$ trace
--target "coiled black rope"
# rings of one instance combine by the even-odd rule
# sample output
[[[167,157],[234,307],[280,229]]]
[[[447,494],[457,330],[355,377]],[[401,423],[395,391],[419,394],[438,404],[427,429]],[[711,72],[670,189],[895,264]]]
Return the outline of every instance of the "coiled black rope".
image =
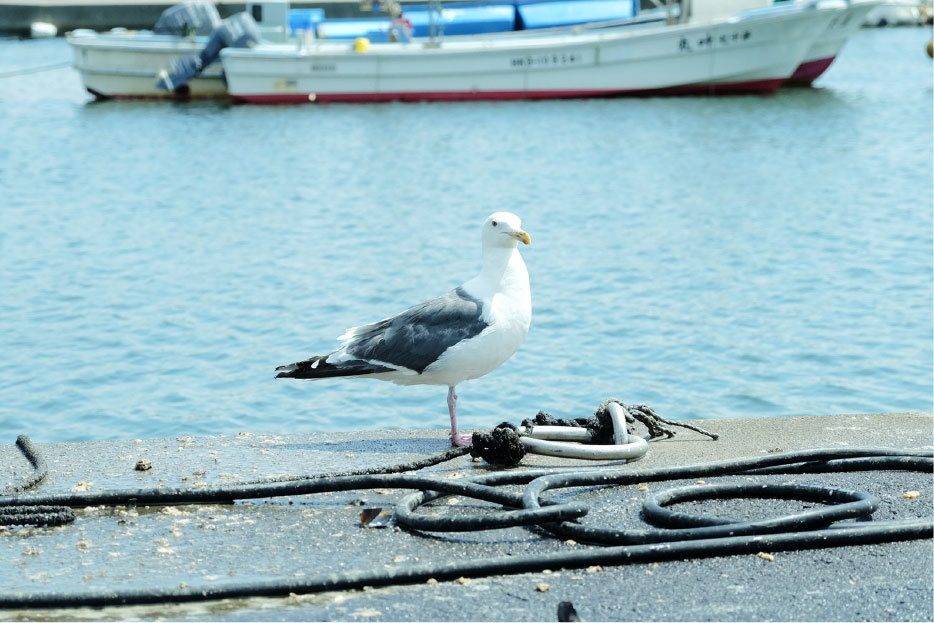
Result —
[[[700,527],[683,517],[670,514],[666,530],[632,530],[610,529],[566,522],[544,527],[562,538],[572,538],[579,541],[611,545],[666,542],[789,530],[804,530],[842,519],[868,515],[876,509],[878,501],[857,492],[843,492],[833,489],[800,485],[789,485],[783,488],[752,483],[743,485],[701,486],[691,487],[688,497],[683,490],[669,490],[649,497],[643,510],[647,518],[659,518],[664,514],[651,506],[662,506],[680,498],[715,499],[742,497],[764,497],[802,500],[841,505],[806,513],[757,522],[709,522],[706,527]],[[603,485],[628,485],[647,482],[734,475],[804,473],[811,471],[823,472],[833,462],[838,471],[867,471],[898,470],[934,472],[934,454],[927,452],[852,448],[848,449],[822,449],[791,452],[769,456],[659,469],[605,469],[597,473],[569,472],[545,475],[530,482],[523,492],[523,507],[530,509],[538,508],[541,495],[548,490],[570,487]],[[855,465],[847,465],[852,460],[858,461]]]
[[[748,474],[893,469],[934,472],[934,455],[930,452],[846,448],[813,450],[671,468],[641,469],[576,468],[569,470],[546,469],[502,472],[455,480],[400,474],[368,474],[326,478],[316,477],[191,490],[135,490],[0,497],[0,507],[58,504],[73,507],[93,505],[199,503],[379,487],[419,489],[398,502],[396,517],[399,526],[422,531],[479,530],[536,524],[556,534],[597,543],[630,543],[580,551],[415,565],[402,568],[324,574],[305,579],[286,579],[196,587],[66,593],[0,595],[0,608],[92,606],[197,601],[254,596],[274,596],[423,582],[432,577],[438,580],[508,574],[605,564],[628,564],[768,551],[797,550],[931,538],[934,527],[932,518],[896,521],[865,522],[825,528],[830,522],[845,518],[866,517],[876,508],[877,500],[864,494],[814,486],[784,485],[764,492],[760,483],[755,491],[738,486],[701,487],[663,492],[648,499],[654,516],[670,525],[687,525],[673,530],[628,531],[589,527],[575,522],[586,515],[587,507],[581,504],[556,504],[539,500],[545,491],[562,487],[628,484],[689,478]],[[830,505],[806,517],[794,516],[747,524],[711,522],[662,510],[664,506],[683,499],[755,496],[813,500]],[[504,505],[510,509],[474,517],[440,518],[418,516],[415,511],[422,504],[451,493]],[[523,494],[505,491],[497,486],[526,484]],[[662,543],[653,533],[669,535]]]

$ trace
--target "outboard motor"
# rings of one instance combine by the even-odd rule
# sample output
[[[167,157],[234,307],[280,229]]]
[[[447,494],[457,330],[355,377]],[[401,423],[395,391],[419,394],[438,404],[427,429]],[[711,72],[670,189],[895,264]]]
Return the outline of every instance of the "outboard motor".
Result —
[[[194,1],[173,6],[167,9],[162,13],[153,30],[154,34],[164,34],[180,36],[206,36],[212,33],[214,29],[222,24],[220,16],[214,4],[210,2],[200,1]]]
[[[240,12],[226,19],[212,32],[207,44],[200,54],[178,58],[173,63],[169,71],[161,72],[157,87],[164,90],[173,91],[180,88],[218,58],[221,50],[226,47],[241,48],[254,46],[260,39],[259,30],[256,23],[250,15],[245,12]]]

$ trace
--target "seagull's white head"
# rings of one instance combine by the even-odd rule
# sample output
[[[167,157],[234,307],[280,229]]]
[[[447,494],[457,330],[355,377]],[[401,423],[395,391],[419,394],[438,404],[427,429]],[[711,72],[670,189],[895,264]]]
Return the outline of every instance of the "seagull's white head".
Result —
[[[488,217],[483,225],[482,240],[484,247],[510,247],[515,248],[520,241],[525,244],[530,244],[530,235],[521,228],[521,220],[514,214],[507,212],[496,212]]]

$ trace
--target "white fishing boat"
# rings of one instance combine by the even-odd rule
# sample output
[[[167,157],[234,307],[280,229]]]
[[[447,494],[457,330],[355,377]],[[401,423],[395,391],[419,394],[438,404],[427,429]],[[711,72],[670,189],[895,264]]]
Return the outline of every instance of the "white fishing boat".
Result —
[[[829,68],[848,40],[861,26],[866,18],[879,4],[878,0],[837,0],[834,4],[840,7],[841,11],[832,19],[823,32],[819,34],[807,52],[803,61],[788,80],[788,84],[802,86],[809,85]],[[833,0],[821,0],[829,5]]]
[[[294,43],[304,38],[352,39],[363,35],[374,41],[385,41],[397,32],[397,21],[386,15],[360,19],[325,19],[324,10],[319,8],[291,9],[289,0],[247,0],[246,15],[236,15],[222,21],[214,4],[206,0],[189,0],[166,10],[153,30],[133,31],[121,28],[101,33],[83,29],[69,33],[66,37],[74,52],[74,63],[88,91],[98,98],[139,99],[185,99],[227,97],[222,65],[213,53],[232,42],[231,30],[248,34],[255,21],[255,38],[245,36],[240,44],[251,45],[257,41]],[[649,10],[638,15],[638,0],[485,0],[456,3],[453,7],[440,7],[436,0],[428,5],[405,5],[403,17],[413,37],[425,37],[434,32],[445,32],[446,36],[531,29],[628,18],[627,23],[640,25],[665,21],[669,10]],[[382,0],[383,13],[403,11],[395,0]]]
[[[809,85],[827,70],[852,34],[860,28],[869,13],[879,6],[881,0],[816,0],[818,4],[825,8],[838,7],[840,11],[816,38],[800,64],[785,84],[803,86]],[[720,0],[716,3],[689,6],[688,21],[708,20],[724,12],[732,13],[771,6],[780,0]],[[796,0],[798,4],[807,5],[815,0]]]
[[[459,95],[456,88],[440,86],[436,95],[403,87],[396,98],[385,89],[390,74],[373,77],[383,84],[381,91],[333,95],[325,89],[285,96],[357,99],[445,99],[547,97],[664,92],[694,92],[769,91],[782,83],[776,65],[783,65],[802,38],[801,30],[787,29],[787,13],[804,12],[804,4],[796,10],[769,6],[769,0],[696,1],[671,4],[663,10],[646,11],[628,19],[530,31],[411,40],[407,44],[387,45],[370,41],[366,54],[371,60],[385,54],[389,62],[431,64],[447,73],[446,61],[461,64],[460,79],[471,80],[468,92]],[[67,36],[75,55],[74,63],[88,91],[97,97],[133,99],[228,97],[228,87],[217,51],[240,34],[242,45],[251,46],[260,40],[289,41],[287,47],[260,46],[265,53],[302,57],[333,55],[332,60],[360,56],[353,41],[314,41],[295,54],[308,33],[314,33],[324,14],[320,9],[291,10],[283,0],[255,0],[247,4],[249,16],[240,15],[245,21],[223,24],[212,4],[188,3],[166,11],[171,26],[153,31],[75,31]],[[627,57],[618,67],[626,72],[627,81],[605,84],[591,80],[596,73],[611,74],[604,61],[580,73],[590,75],[591,82],[570,83],[564,88],[534,88],[526,86],[555,75],[578,73],[575,67],[588,65],[584,50],[564,67],[545,67],[531,56],[589,48],[607,57],[610,47]],[[852,21],[841,11],[817,38],[790,80],[806,84],[826,69],[852,29]],[[529,4],[527,0],[514,0],[523,3],[516,12],[525,21],[538,17],[558,22],[583,16],[578,2],[556,1]],[[471,55],[490,63],[497,50],[509,56],[511,83],[506,75],[484,77],[485,82],[507,81],[509,88],[484,88],[469,76],[483,69],[470,69]],[[756,41],[736,39],[717,22],[756,21]],[[664,44],[650,34],[677,37],[678,53],[666,61],[648,48]],[[611,2],[592,0],[581,5],[591,11],[620,11]],[[754,51],[745,61],[746,71],[729,65],[723,58],[744,56],[738,49]],[[864,7],[866,2],[840,2],[836,5],[853,11]],[[799,17],[812,23],[827,11],[812,11]],[[339,79],[341,71],[322,76],[320,65],[315,78]],[[459,31],[440,17],[440,30]],[[515,81],[516,72],[532,74],[528,80]],[[256,32],[246,28],[254,16],[258,19]],[[289,75],[284,83],[288,88],[298,78]],[[748,9],[757,6],[765,11],[761,16]],[[732,43],[728,46],[720,43],[721,35]],[[776,63],[770,54],[780,55],[782,62]],[[653,72],[655,80],[638,76]],[[216,41],[207,35],[225,34]],[[761,70],[758,75],[752,70],[756,62]],[[277,95],[279,91],[248,95]]]
[[[67,39],[73,50],[75,69],[80,73],[85,89],[98,98],[143,99],[212,98],[227,97],[227,87],[223,77],[223,68],[219,61],[208,64],[199,75],[175,91],[157,88],[158,76],[180,58],[199,54],[208,41],[207,37],[182,37],[133,31],[102,33],[79,30],[71,33]]]
[[[435,100],[524,99],[687,93],[771,92],[779,87],[795,72],[816,39],[841,12],[841,7],[785,3],[704,21],[636,27],[601,23],[562,29],[389,43],[312,41],[309,45],[259,45],[249,49],[224,49],[220,53],[230,95],[235,101],[257,103],[357,102]]]
[[[202,1],[189,2],[171,7],[165,11],[153,30],[134,31],[119,28],[103,33],[82,29],[69,33],[66,38],[73,51],[75,69],[79,72],[86,89],[98,98],[143,99],[187,99],[227,97],[227,89],[217,52],[220,45],[250,44],[262,38],[267,41],[287,41],[291,34],[301,34],[323,18],[324,12],[320,9],[289,10],[289,2],[280,0],[268,1],[259,0],[247,3],[248,14],[239,14],[222,21],[213,3]],[[184,80],[169,75],[179,68],[184,75]]]

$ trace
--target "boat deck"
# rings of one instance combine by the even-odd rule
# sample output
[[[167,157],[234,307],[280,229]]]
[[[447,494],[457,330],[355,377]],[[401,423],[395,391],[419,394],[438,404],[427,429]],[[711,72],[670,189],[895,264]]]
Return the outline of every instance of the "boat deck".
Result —
[[[178,0],[0,0],[0,33],[24,36],[29,34],[31,24],[37,21],[51,23],[57,27],[59,34],[81,28],[103,31],[116,27],[124,27],[130,29],[148,29],[152,27],[166,8],[178,3]],[[328,18],[362,17],[359,0],[318,0],[308,1],[296,0],[290,3],[292,8],[324,8]],[[245,10],[245,2],[230,2],[218,0],[215,4],[222,18]]]

